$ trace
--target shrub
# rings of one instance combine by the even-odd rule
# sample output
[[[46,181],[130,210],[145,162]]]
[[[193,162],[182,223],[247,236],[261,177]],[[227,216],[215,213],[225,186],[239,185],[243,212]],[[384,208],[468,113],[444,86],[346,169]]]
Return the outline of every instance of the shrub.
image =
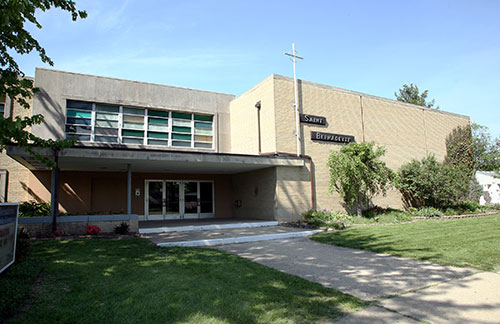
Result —
[[[496,203],[498,204],[489,205],[488,208],[495,210],[500,210],[500,204]]]
[[[325,210],[321,211],[312,210],[308,210],[302,214],[302,218],[304,222],[308,224],[309,226],[317,228],[322,227],[341,229],[345,228],[344,223],[352,219],[352,217],[342,212],[328,211]]]
[[[30,217],[49,216],[50,214],[50,203],[31,201],[27,201],[19,204],[19,216],[22,217]]]
[[[435,217],[441,217],[443,216],[443,212],[441,210],[431,207],[425,207],[420,209],[416,212],[416,216],[419,217],[428,217],[426,218]]]
[[[459,204],[458,208],[462,211],[470,212],[474,212],[481,209],[482,208],[480,204],[474,201],[464,201]]]
[[[98,235],[101,230],[98,226],[94,225],[87,225],[85,228],[85,234],[88,235]]]
[[[402,194],[404,202],[407,207],[417,207],[415,208],[428,207],[443,208],[449,206],[455,206],[467,199],[470,187],[470,176],[469,172],[465,167],[438,163],[434,156],[428,156],[420,161],[414,160],[402,166],[399,171],[396,186]]]
[[[117,226],[114,227],[114,233],[120,235],[124,235],[129,234],[129,224],[128,224],[125,222],[121,222],[121,224]]]

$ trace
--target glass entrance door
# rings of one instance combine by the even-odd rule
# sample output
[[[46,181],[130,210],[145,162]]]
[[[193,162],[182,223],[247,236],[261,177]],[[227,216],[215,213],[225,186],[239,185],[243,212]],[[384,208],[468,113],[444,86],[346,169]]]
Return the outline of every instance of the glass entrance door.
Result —
[[[150,180],[146,180],[146,185],[145,220],[162,220],[185,219],[211,218],[215,217],[214,206],[214,200],[213,181],[192,181]]]
[[[183,183],[184,217],[186,219],[194,219],[198,218],[199,214],[199,199],[198,195],[199,193],[198,186],[199,182],[191,181]]]
[[[181,182],[177,181],[165,181],[165,219],[181,219],[180,198],[180,186]]]
[[[147,194],[146,198],[147,214],[147,220],[162,220],[164,215],[163,200],[163,195],[164,191],[163,189],[164,181],[155,181],[151,180],[146,182],[146,186]]]

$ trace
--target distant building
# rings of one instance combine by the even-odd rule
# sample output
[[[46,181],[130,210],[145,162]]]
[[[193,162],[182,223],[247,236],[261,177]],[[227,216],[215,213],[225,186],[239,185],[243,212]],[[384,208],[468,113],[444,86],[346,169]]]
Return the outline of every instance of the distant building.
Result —
[[[338,194],[328,194],[329,172],[326,165],[331,150],[336,150],[350,141],[362,142],[371,141],[386,147],[385,162],[394,170],[414,158],[420,159],[431,153],[442,161],[446,153],[445,138],[454,128],[470,124],[469,117],[315,83],[299,80],[299,98],[301,110],[300,133],[302,140],[298,157],[295,133],[294,90],[292,78],[273,74],[238,97],[226,94],[38,68],[35,75],[35,84],[40,90],[34,97],[31,110],[25,110],[7,98],[2,105],[4,116],[24,114],[43,114],[46,121],[33,127],[33,134],[46,139],[77,138],[77,145],[59,153],[60,175],[60,211],[76,214],[119,212],[139,214],[142,220],[217,218],[252,218],[284,221],[297,220],[306,209],[343,209]],[[9,146],[6,153],[0,156],[3,195],[9,201],[50,201],[51,171],[19,147]],[[401,195],[394,189],[385,197],[376,197],[374,203],[384,207],[401,208]],[[53,159],[54,152],[41,150],[42,155]]]
[[[480,199],[480,205],[493,204],[500,204],[500,175],[494,172],[480,171],[476,171],[476,178],[479,183],[483,189],[483,193]]]

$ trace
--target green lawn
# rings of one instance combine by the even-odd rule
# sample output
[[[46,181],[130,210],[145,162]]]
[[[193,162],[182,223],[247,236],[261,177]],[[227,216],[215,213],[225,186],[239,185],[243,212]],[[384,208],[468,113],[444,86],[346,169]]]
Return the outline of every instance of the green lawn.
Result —
[[[44,265],[39,282],[33,291],[31,301],[8,323],[191,323],[195,324],[214,323],[311,323],[321,320],[337,318],[366,306],[364,302],[345,294],[218,250],[195,248],[160,248],[143,239],[111,240],[106,239],[34,242],[30,256]],[[3,273],[0,277],[0,289],[5,289],[5,283],[1,283]]]
[[[343,231],[328,233],[323,233],[313,236],[312,239],[318,242],[384,253],[425,260],[446,265],[451,265],[463,267],[472,267],[483,270],[492,271],[500,271],[500,214],[481,218],[440,221],[423,221],[407,224],[375,226],[356,226]]]

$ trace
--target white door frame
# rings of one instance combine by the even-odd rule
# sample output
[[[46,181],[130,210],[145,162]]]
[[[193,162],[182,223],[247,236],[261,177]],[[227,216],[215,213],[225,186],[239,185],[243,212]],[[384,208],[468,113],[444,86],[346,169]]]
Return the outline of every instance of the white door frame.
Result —
[[[214,180],[181,180],[159,179],[145,179],[145,201],[144,210],[145,220],[164,220],[187,219],[215,218],[215,203]],[[149,215],[149,182],[162,182],[162,215]],[[179,185],[179,214],[166,214],[166,182],[177,182]],[[197,213],[186,214],[185,211],[184,182],[197,182]],[[203,182],[212,184],[212,212],[206,213],[201,213],[201,209],[200,194],[201,194],[200,185]]]

